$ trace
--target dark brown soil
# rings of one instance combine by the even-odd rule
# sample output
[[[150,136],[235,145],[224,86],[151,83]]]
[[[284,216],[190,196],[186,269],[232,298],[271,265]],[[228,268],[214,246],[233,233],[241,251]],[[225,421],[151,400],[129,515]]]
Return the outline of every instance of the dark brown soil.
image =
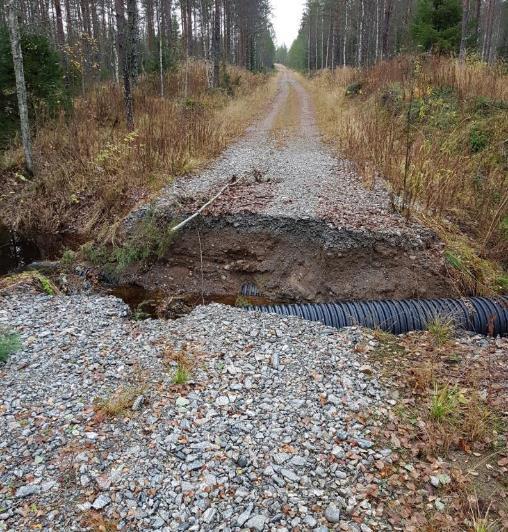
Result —
[[[404,240],[364,231],[338,230],[318,221],[278,219],[253,215],[244,215],[218,218],[206,217],[187,227],[181,232],[164,258],[156,263],[146,273],[134,272],[125,281],[134,281],[146,288],[174,296],[181,294],[228,296],[240,294],[242,285],[253,283],[261,296],[280,301],[319,302],[341,299],[430,297],[450,296],[452,290],[445,277],[440,260],[439,245],[431,238],[418,249],[406,249]]]

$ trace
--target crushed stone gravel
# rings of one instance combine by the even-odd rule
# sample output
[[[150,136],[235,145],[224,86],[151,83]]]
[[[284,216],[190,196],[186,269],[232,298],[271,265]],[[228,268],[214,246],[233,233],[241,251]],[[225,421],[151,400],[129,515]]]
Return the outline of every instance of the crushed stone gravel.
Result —
[[[326,530],[336,528],[359,531],[361,524],[373,530],[389,529],[381,507],[368,499],[374,485],[381,494],[387,490],[376,471],[381,461],[389,465],[392,451],[377,444],[370,430],[381,425],[389,407],[389,397],[375,376],[361,370],[366,361],[353,348],[363,335],[357,328],[340,331],[297,319],[253,313],[218,305],[197,308],[192,314],[176,321],[132,321],[126,306],[114,297],[84,296],[58,297],[19,294],[1,299],[0,324],[19,333],[23,347],[0,368],[0,529],[25,530],[36,525],[48,530],[85,530],[93,513],[125,530]],[[175,363],[164,358],[167,351],[183,353],[190,365],[190,379],[185,385],[174,385]],[[135,390],[127,407],[112,418],[97,407],[121,391]]]

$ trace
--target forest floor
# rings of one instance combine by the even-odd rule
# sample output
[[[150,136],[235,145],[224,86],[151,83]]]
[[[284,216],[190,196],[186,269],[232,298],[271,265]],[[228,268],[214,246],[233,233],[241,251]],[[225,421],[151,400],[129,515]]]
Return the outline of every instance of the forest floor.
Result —
[[[55,291],[43,278],[26,276],[0,285],[0,355],[11,352],[0,372],[0,530],[145,530],[368,531],[387,530],[419,531],[500,530],[508,528],[508,462],[506,420],[508,410],[507,339],[482,337],[454,330],[450,323],[437,321],[426,331],[399,336],[352,327],[341,331],[298,319],[256,313],[221,305],[199,306],[181,320],[137,319],[119,299],[88,294],[50,296],[33,293],[34,283]],[[204,171],[177,179],[150,204],[137,208],[124,222],[123,256],[139,258],[139,246],[153,244],[151,238],[192,213],[230,183],[219,198],[170,242],[157,261],[128,265],[122,277],[173,294],[181,292],[239,294],[244,283],[253,283],[263,295],[314,301],[343,297],[449,295],[440,242],[429,230],[400,216],[391,206],[390,194],[380,181],[368,188],[348,162],[335,156],[320,139],[310,97],[296,75],[280,67],[277,94],[263,118]],[[86,269],[69,261],[60,282]]]

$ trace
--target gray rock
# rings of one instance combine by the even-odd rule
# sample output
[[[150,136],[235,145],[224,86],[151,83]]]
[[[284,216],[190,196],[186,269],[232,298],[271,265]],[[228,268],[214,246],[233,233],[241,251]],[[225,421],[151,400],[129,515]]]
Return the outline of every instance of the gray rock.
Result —
[[[250,517],[250,518],[245,525],[247,528],[261,532],[265,527],[266,519],[265,515],[257,514]]]
[[[176,400],[176,405],[179,407],[185,407],[189,405],[190,403],[191,402],[187,399],[183,397],[178,397]]]
[[[282,468],[280,472],[283,477],[290,481],[295,483],[299,481],[300,477],[291,470]]]
[[[143,395],[141,395],[137,397],[133,403],[132,408],[133,411],[139,411],[144,403],[145,399]]]
[[[35,484],[30,484],[28,485],[22,486],[16,490],[16,492],[15,496],[21,498],[27,497],[36,494],[40,492],[40,486]]]
[[[236,522],[239,527],[243,527],[243,526],[248,520],[251,514],[253,507],[251,503],[238,517]]]
[[[106,495],[104,494],[100,494],[94,501],[92,505],[94,509],[98,510],[102,509],[111,503],[111,499]]]
[[[229,403],[230,402],[228,397],[226,396],[221,396],[216,399],[215,404],[218,406],[227,406]]]
[[[339,523],[341,518],[341,514],[340,510],[334,503],[330,503],[327,507],[325,511],[325,517],[329,522],[334,523]]]

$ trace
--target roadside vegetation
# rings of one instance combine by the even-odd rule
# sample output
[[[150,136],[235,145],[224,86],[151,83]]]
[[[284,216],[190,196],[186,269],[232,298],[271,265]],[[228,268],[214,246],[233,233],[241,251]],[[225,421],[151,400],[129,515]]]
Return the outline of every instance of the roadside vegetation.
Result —
[[[383,421],[385,429],[380,435],[394,451],[394,463],[392,469],[381,472],[386,483],[398,491],[397,501],[393,505],[393,523],[403,524],[405,530],[410,524],[418,530],[504,530],[508,523],[508,505],[506,499],[508,464],[508,430],[505,356],[507,345],[504,339],[487,341],[453,333],[446,320],[429,322],[428,331],[396,336],[380,331],[366,333],[368,340],[357,346],[357,350],[368,354],[374,373],[380,374],[396,399],[392,415]]]
[[[457,281],[457,290],[462,293],[481,293],[504,292],[508,290],[508,186],[508,72],[504,64],[490,65],[472,59],[463,65],[456,60],[438,56],[398,56],[365,70],[347,68],[319,72],[307,82],[314,96],[319,124],[327,140],[339,151],[355,162],[368,185],[380,178],[387,180],[393,192],[393,207],[408,217],[417,218],[435,230],[446,245],[445,256],[451,273]]]
[[[222,89],[209,91],[206,64],[199,62],[189,64],[187,75],[188,96],[183,98],[181,89],[187,71],[183,67],[166,76],[166,98],[160,98],[155,80],[150,78],[140,80],[134,92],[137,121],[135,130],[129,133],[123,120],[123,95],[120,87],[112,82],[98,85],[83,98],[77,98],[71,118],[62,114],[42,127],[34,139],[34,155],[39,162],[37,178],[32,181],[22,178],[22,149],[15,145],[3,154],[1,171],[3,184],[1,201],[2,217],[11,226],[28,235],[36,233],[55,233],[70,229],[85,241],[92,236],[114,236],[114,223],[129,211],[135,203],[150,196],[172,180],[174,176],[193,170],[219,154],[231,140],[235,139],[264,107],[275,91],[275,82],[269,74],[253,73],[230,66],[222,74]]]

